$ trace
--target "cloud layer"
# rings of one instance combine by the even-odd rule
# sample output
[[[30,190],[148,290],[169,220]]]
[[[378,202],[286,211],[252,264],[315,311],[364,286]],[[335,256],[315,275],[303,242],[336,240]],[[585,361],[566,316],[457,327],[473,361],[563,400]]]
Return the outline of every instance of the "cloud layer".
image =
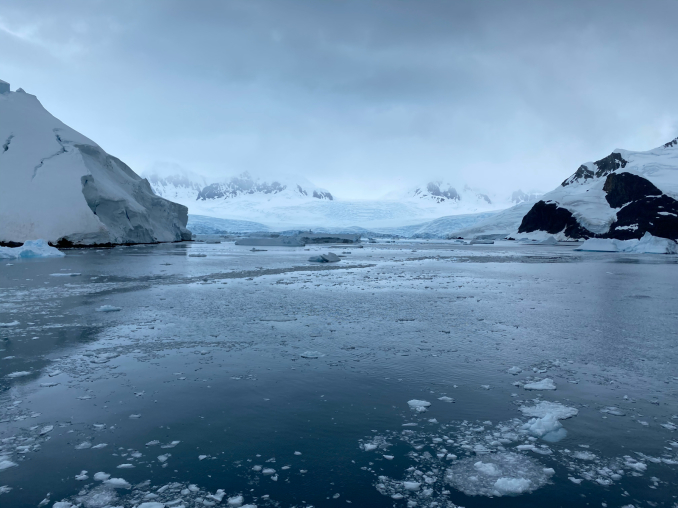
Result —
[[[0,78],[37,95],[52,113],[140,171],[166,161],[213,177],[247,171],[263,175],[297,173],[343,197],[367,197],[434,178],[506,192],[520,188],[550,190],[585,161],[602,157],[615,148],[650,149],[678,135],[678,69],[674,64],[678,48],[678,2],[574,1],[380,1],[250,0],[217,2],[149,1],[40,1],[6,0],[0,13]]]

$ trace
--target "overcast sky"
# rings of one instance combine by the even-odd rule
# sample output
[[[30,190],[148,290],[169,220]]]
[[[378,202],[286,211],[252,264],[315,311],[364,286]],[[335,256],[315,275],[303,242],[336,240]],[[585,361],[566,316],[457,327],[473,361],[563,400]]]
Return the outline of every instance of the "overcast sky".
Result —
[[[344,198],[365,198],[435,178],[496,192],[553,188],[586,161],[599,159],[618,147],[639,150],[651,149],[678,136],[678,2],[674,1],[425,1],[310,0],[174,1],[61,1],[2,0],[0,4],[0,78],[37,96],[50,112],[141,173],[157,165],[175,164],[216,179],[248,170],[257,175],[298,174]]]

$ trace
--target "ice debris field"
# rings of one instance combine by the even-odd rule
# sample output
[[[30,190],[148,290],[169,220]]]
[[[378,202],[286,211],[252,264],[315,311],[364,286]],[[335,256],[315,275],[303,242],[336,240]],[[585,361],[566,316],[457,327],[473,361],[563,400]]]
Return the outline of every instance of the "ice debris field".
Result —
[[[418,507],[543,506],[674,506],[678,499],[678,378],[673,340],[676,318],[675,257],[574,251],[575,246],[502,244],[465,246],[448,242],[397,242],[333,249],[340,261],[321,264],[308,259],[328,252],[327,246],[254,251],[228,243],[164,245],[66,251],[63,257],[28,259],[15,257],[0,266],[0,502],[4,506],[172,508],[207,506],[245,507],[374,506]]]

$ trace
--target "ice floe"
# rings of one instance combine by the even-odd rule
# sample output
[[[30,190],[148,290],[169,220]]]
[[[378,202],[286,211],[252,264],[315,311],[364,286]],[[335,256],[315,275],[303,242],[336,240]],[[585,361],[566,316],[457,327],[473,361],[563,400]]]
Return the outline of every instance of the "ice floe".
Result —
[[[556,386],[553,380],[549,378],[541,379],[543,380],[527,383],[523,387],[524,389],[529,390],[536,390],[540,391],[545,390],[556,390]]]
[[[431,406],[431,403],[427,401],[414,399],[409,401],[408,402],[408,406],[412,409],[418,412],[423,412],[427,411],[427,408]]]

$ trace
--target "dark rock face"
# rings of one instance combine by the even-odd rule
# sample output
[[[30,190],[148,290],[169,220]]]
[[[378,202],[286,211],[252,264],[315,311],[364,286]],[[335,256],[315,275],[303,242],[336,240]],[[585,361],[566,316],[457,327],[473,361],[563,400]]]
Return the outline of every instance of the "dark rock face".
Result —
[[[645,196],[626,205],[617,212],[617,220],[612,224],[608,233],[602,236],[609,238],[614,238],[623,240],[637,238],[641,238],[647,231],[654,236],[678,240],[678,201],[666,195],[659,196]]]
[[[319,199],[326,199],[332,201],[333,197],[330,192],[323,192],[313,191],[313,197]]]
[[[602,189],[607,193],[606,200],[612,208],[618,208],[627,203],[641,199],[647,196],[661,196],[662,192],[647,179],[628,173],[625,172],[621,173],[612,173],[608,175]]]
[[[449,190],[445,191],[441,191],[439,185],[433,182],[432,182],[427,185],[427,191],[430,195],[436,197],[438,202],[442,202],[447,199],[456,200],[460,200],[460,197],[454,188],[450,188]],[[415,195],[421,191],[418,188],[416,192],[415,190]]]
[[[538,201],[523,218],[519,229],[519,233],[527,233],[537,231],[545,231],[551,234],[557,234],[564,230],[564,234],[571,238],[589,238],[595,235],[580,225],[570,211],[564,208],[560,207],[555,203],[547,203],[543,201]]]
[[[567,179],[561,184],[563,187],[580,181],[595,178],[599,178],[608,174],[620,168],[624,168],[628,162],[624,160],[620,153],[615,152],[593,164],[598,168],[594,171],[583,165],[579,167],[575,174]]]

